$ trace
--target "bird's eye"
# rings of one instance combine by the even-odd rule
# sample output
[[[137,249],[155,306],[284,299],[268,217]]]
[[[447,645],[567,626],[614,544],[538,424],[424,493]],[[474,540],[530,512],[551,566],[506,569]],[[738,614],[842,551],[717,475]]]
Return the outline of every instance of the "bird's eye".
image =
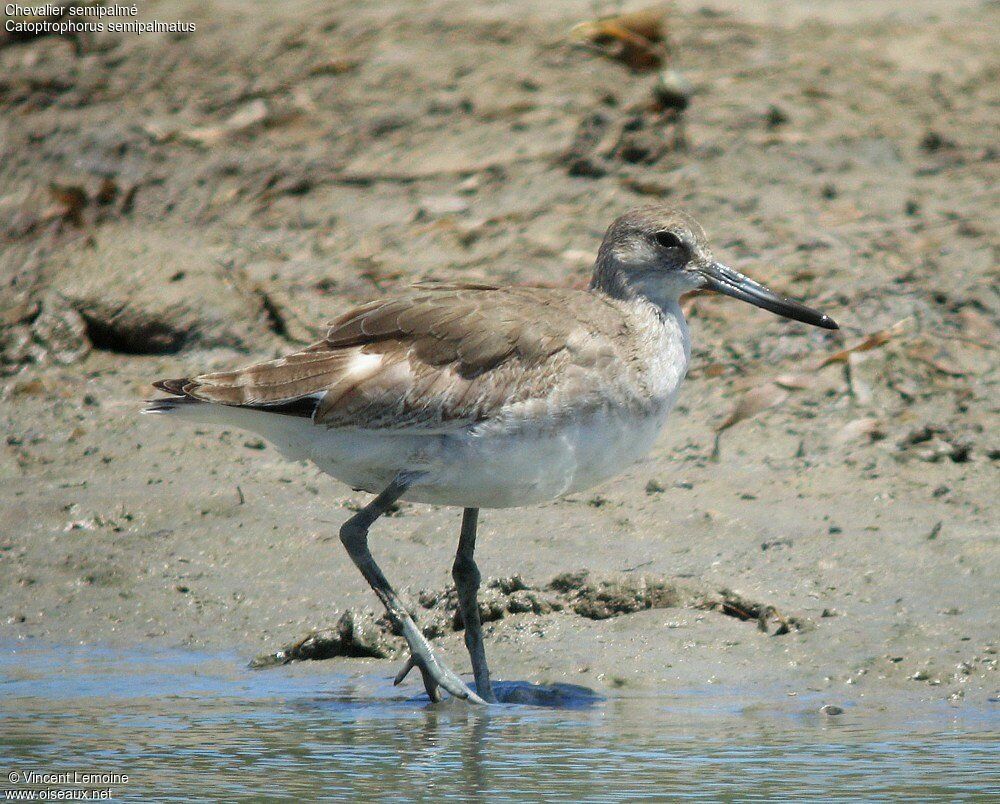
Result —
[[[661,247],[669,249],[678,248],[683,248],[684,244],[680,237],[672,231],[663,231],[657,233],[655,237],[657,242]]]

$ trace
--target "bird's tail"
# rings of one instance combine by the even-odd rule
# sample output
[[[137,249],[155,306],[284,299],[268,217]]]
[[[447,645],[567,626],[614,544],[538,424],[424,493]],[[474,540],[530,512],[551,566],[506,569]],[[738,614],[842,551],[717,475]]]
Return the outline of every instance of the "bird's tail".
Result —
[[[142,412],[156,414],[168,413],[195,405],[203,405],[203,402],[185,394],[184,387],[189,381],[186,377],[178,379],[166,379],[153,382],[154,387],[171,395],[171,396],[145,400],[147,404]]]
[[[142,412],[159,416],[169,416],[171,424],[185,424],[210,425],[243,430],[255,433],[276,446],[287,457],[293,460],[303,460],[309,457],[308,438],[303,442],[302,427],[302,414],[288,415],[279,410],[235,405],[219,404],[194,398],[184,389],[191,387],[192,381],[188,379],[169,379],[153,382],[154,388],[171,395],[148,400]]]

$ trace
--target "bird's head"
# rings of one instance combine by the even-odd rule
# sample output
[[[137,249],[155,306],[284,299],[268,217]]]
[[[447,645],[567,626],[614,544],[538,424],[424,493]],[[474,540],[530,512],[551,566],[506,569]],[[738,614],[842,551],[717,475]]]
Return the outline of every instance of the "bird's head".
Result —
[[[701,288],[717,291],[750,303],[779,315],[828,329],[837,329],[838,325],[828,316],[794,301],[786,299],[737,271],[717,261],[711,251],[704,231],[694,218],[680,210],[665,206],[648,206],[631,210],[617,219],[607,230],[598,255],[591,286],[619,298],[642,296],[659,305],[676,302],[682,293]]]

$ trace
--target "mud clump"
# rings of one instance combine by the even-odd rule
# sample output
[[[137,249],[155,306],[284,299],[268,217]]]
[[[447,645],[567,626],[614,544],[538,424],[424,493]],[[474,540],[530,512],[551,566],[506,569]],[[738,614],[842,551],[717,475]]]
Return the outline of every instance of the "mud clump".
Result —
[[[273,653],[261,655],[251,661],[250,666],[255,669],[287,664],[294,661],[321,660],[338,657],[371,658],[392,658],[399,652],[401,644],[396,644],[381,622],[377,621],[370,612],[359,612],[348,609],[333,628],[317,630]]]
[[[524,614],[543,615],[563,610],[566,604],[559,597],[544,590],[528,585],[520,575],[487,579],[478,597],[481,621],[485,623],[498,621],[509,615]],[[436,638],[448,632],[462,630],[464,626],[459,609],[457,591],[452,587],[440,592],[423,590],[418,597],[420,605],[429,613],[422,617],[424,634],[429,638]]]
[[[628,577],[613,579],[593,579],[587,571],[558,574],[549,584],[549,588],[567,597],[569,605],[575,613],[588,619],[600,620],[654,608],[668,608],[682,605],[682,598],[676,587],[662,579],[646,576],[635,579]]]
[[[684,149],[684,140],[681,113],[673,110],[661,111],[642,109],[616,115],[605,109],[591,111],[580,120],[571,143],[559,158],[569,176],[597,179],[635,165],[649,166],[657,164],[669,154]]]
[[[251,663],[251,667],[258,668],[285,664],[302,660],[319,660],[337,657],[356,657],[389,658],[402,654],[405,644],[386,615],[376,616],[371,612],[348,609],[333,628],[316,630],[274,652],[257,657]],[[563,610],[565,604],[556,597],[536,588],[529,587],[520,576],[488,579],[479,596],[480,617],[483,623],[495,622],[508,615],[525,614],[543,615]],[[435,639],[464,628],[458,605],[457,593],[454,587],[443,590],[422,590],[418,596],[419,611],[412,612],[426,638]]]
[[[970,436],[955,433],[951,427],[929,424],[911,430],[898,443],[898,448],[902,461],[916,458],[921,461],[933,463],[949,460],[954,463],[965,463],[971,460],[975,444]]]
[[[516,615],[538,616],[572,613],[589,620],[603,620],[647,610],[683,607],[715,611],[747,621],[755,621],[762,632],[775,636],[805,629],[805,621],[795,617],[783,617],[773,606],[750,601],[726,589],[711,594],[683,588],[667,580],[653,576],[631,577],[627,575],[596,577],[586,570],[558,574],[544,587],[531,586],[519,575],[489,579],[482,586],[478,599],[481,620],[485,625]],[[286,664],[293,661],[349,657],[391,658],[404,654],[404,642],[385,614],[377,617],[369,611],[347,610],[333,628],[317,630],[275,652],[256,657],[250,667],[258,668]],[[432,640],[463,629],[456,588],[450,587],[443,590],[422,590],[417,597],[418,608],[411,612],[425,637]]]
[[[722,589],[718,598],[708,598],[698,607],[707,610],[713,610],[742,621],[755,622],[761,632],[774,636],[803,631],[809,628],[809,622],[799,617],[782,615],[774,606],[752,601],[730,590]]]

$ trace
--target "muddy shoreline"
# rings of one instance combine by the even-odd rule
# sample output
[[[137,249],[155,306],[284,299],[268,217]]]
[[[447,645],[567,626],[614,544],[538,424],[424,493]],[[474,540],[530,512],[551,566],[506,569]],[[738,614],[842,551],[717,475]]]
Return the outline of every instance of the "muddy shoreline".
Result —
[[[164,1],[156,12],[196,20],[196,35],[99,38],[78,50],[54,37],[0,47],[0,300],[0,639],[234,650],[250,661],[353,615],[373,624],[380,612],[337,541],[338,524],[365,498],[243,433],[176,429],[137,415],[152,379],[236,365],[293,350],[349,306],[424,278],[560,284],[585,281],[604,227],[625,208],[658,200],[688,207],[706,226],[720,258],[837,318],[841,332],[822,333],[713,296],[687,300],[695,354],[679,405],[651,455],[624,475],[588,493],[529,509],[483,512],[478,562],[487,579],[522,578],[486,626],[487,649],[498,677],[582,684],[602,692],[756,683],[829,693],[834,703],[916,691],[919,699],[989,710],[997,700],[997,372],[995,64],[990,55],[998,11],[992,3],[801,4],[791,16],[742,11],[738,3],[680,4],[668,13],[669,67],[692,86],[680,143],[662,111],[648,111],[663,70],[639,71],[576,43],[568,33],[594,13],[586,3],[425,5],[292,3],[248,17],[226,2],[210,12]],[[419,600],[446,599],[459,513],[405,503],[372,531],[373,552],[424,619],[439,617]],[[552,579],[585,570],[608,606],[620,591],[658,584],[671,593],[600,618],[581,616]],[[726,594],[808,626],[784,629],[726,613]],[[437,642],[455,669],[468,669],[460,632],[442,626]],[[388,658],[330,658],[357,674],[392,672]]]

